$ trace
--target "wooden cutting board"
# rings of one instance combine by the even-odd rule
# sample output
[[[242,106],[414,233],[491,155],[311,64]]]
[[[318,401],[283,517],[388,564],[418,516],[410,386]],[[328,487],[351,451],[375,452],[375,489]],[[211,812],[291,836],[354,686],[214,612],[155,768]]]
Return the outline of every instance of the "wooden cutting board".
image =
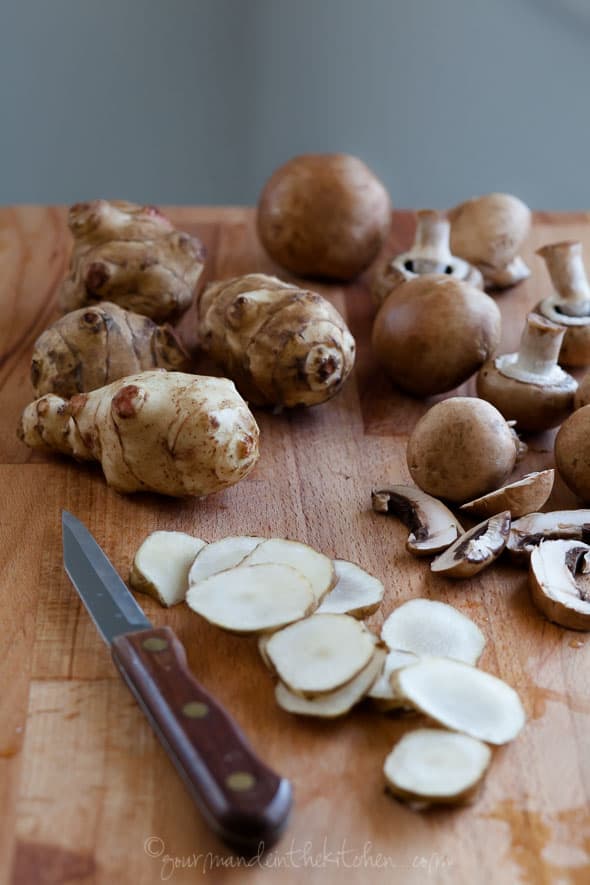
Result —
[[[238,881],[246,872],[205,827],[170,764],[115,671],[108,654],[61,568],[60,510],[66,507],[86,523],[125,578],[138,543],[153,529],[180,529],[211,541],[236,532],[303,539],[331,556],[353,559],[385,581],[386,595],[382,611],[370,620],[375,629],[394,605],[419,595],[451,603],[479,623],[488,640],[481,665],[518,689],[528,712],[528,725],[515,743],[497,751],[483,791],[471,807],[417,814],[390,798],[383,790],[382,763],[395,741],[415,724],[359,708],[342,721],[318,722],[290,717],[275,706],[271,678],[259,659],[254,641],[223,634],[180,606],[167,611],[146,597],[141,603],[155,624],[170,624],[184,641],[194,673],[231,711],[266,759],[294,783],[295,807],[290,826],[279,845],[247,871],[251,883],[322,881],[417,883],[580,883],[589,881],[589,645],[586,636],[551,625],[534,610],[528,595],[526,573],[504,563],[460,584],[431,576],[426,564],[406,554],[404,527],[369,510],[372,485],[409,479],[404,456],[407,434],[429,404],[400,396],[381,376],[369,350],[373,308],[363,279],[347,287],[317,286],[345,316],[359,345],[356,371],[339,396],[321,407],[279,415],[257,412],[262,438],[260,464],[248,480],[206,501],[176,501],[149,495],[122,497],[105,487],[99,470],[31,453],[14,437],[20,411],[30,398],[29,365],[33,341],[58,314],[55,292],[67,262],[69,239],[62,209],[20,208],[0,211],[0,438],[1,514],[0,863],[6,883],[101,883],[189,882],[206,873],[210,881]],[[251,209],[170,209],[176,224],[202,237],[209,250],[208,278],[223,278],[252,271],[275,272],[256,240]],[[547,242],[580,237],[590,255],[590,214],[538,214],[524,255],[534,271],[531,281],[496,297],[504,317],[504,350],[515,347],[526,311],[550,291],[549,279],[534,249]],[[552,434],[529,439],[529,453],[518,473],[552,465]],[[415,225],[412,212],[395,214],[390,247],[400,250],[410,244]],[[550,506],[570,506],[574,501],[558,481]],[[191,338],[191,315],[182,322],[185,334]]]

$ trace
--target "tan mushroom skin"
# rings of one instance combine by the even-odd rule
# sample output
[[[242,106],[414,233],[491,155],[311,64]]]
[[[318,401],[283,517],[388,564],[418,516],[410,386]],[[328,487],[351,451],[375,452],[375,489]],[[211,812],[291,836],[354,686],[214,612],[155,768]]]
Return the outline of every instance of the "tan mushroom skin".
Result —
[[[549,497],[553,488],[555,475],[555,469],[550,469],[528,474],[520,479],[488,494],[480,497],[461,506],[462,511],[488,517],[505,510],[509,510],[513,519],[520,517],[538,510],[545,504]]]
[[[555,290],[553,294],[539,303],[534,310],[563,327],[565,331],[559,357],[560,364],[571,367],[584,367],[590,364],[590,288],[584,267],[581,242],[576,241],[565,241],[541,247],[537,253],[544,259]]]
[[[433,561],[430,569],[435,573],[454,578],[465,578],[477,574],[497,559],[505,547],[509,535],[511,519],[509,511],[505,511],[491,517],[460,536],[455,543]]]
[[[555,460],[558,471],[567,486],[584,502],[590,502],[590,406],[585,406],[575,411],[562,425],[555,440]]]

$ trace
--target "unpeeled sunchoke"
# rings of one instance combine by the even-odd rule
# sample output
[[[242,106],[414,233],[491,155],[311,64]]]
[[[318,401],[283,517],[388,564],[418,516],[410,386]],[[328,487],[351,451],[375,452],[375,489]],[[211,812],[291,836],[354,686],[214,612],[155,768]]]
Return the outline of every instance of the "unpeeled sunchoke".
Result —
[[[228,379],[193,375],[156,369],[123,378],[97,390],[74,396],[69,401],[53,394],[47,394],[26,407],[21,418],[19,437],[33,449],[53,449],[81,460],[100,461],[107,483],[120,492],[151,491],[174,496],[194,495],[203,496],[230,486],[246,476],[253,469],[258,457],[258,427],[246,404]]]
[[[354,362],[355,342],[340,314],[325,298],[318,294],[286,283],[274,277],[261,274],[249,274],[242,277],[211,284],[201,294],[198,302],[199,332],[202,346],[234,381],[242,394],[253,404],[292,407],[300,405],[310,406],[326,401],[338,392],[351,370]]]
[[[98,305],[79,309],[63,316],[41,334],[35,343],[32,359],[31,380],[36,397],[52,392],[66,398],[101,387],[127,375],[155,368],[179,370],[185,366],[187,356],[170,326],[159,326],[147,317],[124,309],[107,301]]]
[[[190,306],[194,289],[202,272],[205,253],[202,243],[196,238],[175,229],[170,221],[155,208],[121,201],[96,200],[71,206],[68,221],[74,240],[69,272],[61,287],[60,300],[64,312],[106,300],[150,317],[158,323],[177,318]]]

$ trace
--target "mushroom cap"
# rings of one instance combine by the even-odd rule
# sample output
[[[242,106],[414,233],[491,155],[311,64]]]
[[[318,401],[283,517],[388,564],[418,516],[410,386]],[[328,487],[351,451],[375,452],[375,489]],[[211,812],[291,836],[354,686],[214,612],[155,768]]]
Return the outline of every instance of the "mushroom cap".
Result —
[[[568,417],[559,430],[555,442],[555,460],[558,471],[567,486],[581,499],[586,502],[590,502],[590,406],[583,406]]]
[[[515,519],[538,510],[547,502],[553,488],[555,473],[554,468],[528,474],[518,480],[481,497],[462,505],[461,510],[467,513],[488,517],[505,510],[510,511],[511,518]]]
[[[448,215],[451,222],[451,251],[472,264],[489,266],[494,269],[504,268],[517,254],[530,229],[531,221],[531,211],[520,199],[512,195],[500,193],[492,193],[487,195],[470,199],[449,210]]]
[[[497,409],[485,400],[468,397],[454,397],[433,405],[417,423],[409,439],[407,449],[407,462],[412,477],[418,486],[431,495],[462,503],[496,489],[505,481],[514,468],[518,452],[518,441],[510,427]]]
[[[574,397],[574,409],[578,409],[590,404],[590,372],[588,372],[579,383],[577,391]]]
[[[515,420],[518,430],[537,432],[556,426],[562,422],[572,410],[577,383],[571,376],[565,374],[561,382],[552,384],[542,384],[530,383],[504,375],[498,368],[496,359],[492,358],[485,363],[478,373],[476,383],[478,395],[495,406],[507,420]]]
[[[488,518],[463,534],[449,547],[431,562],[431,571],[452,578],[463,578],[475,575],[495,561],[504,549],[509,535],[511,521],[510,512],[506,510]]]
[[[588,569],[587,558],[590,553],[590,546],[576,540],[548,540],[540,543],[532,552],[530,560],[529,583],[532,599],[537,608],[551,621],[569,629],[590,630],[590,600],[587,579],[584,586],[581,578],[576,577],[581,560],[585,560],[581,570],[585,575]]]
[[[495,350],[500,340],[501,320],[499,309],[493,300],[479,289],[459,280],[443,275],[426,275],[401,284],[387,298],[379,310],[374,323],[372,341],[378,361],[396,385],[405,391],[418,396],[426,396],[451,390],[471,376]]]
[[[298,275],[348,280],[356,276],[372,262],[383,244],[390,227],[391,207],[389,196],[383,184],[359,158],[345,154],[307,154],[293,158],[277,169],[266,183],[259,198],[257,213],[258,233],[265,249],[278,264]]]

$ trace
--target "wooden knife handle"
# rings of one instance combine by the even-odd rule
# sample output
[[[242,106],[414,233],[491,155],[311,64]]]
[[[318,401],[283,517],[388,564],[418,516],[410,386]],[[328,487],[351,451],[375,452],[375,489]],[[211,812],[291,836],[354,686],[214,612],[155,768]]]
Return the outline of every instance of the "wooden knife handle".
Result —
[[[254,852],[275,842],[286,822],[292,802],[291,783],[276,774],[257,757],[237,725],[217,702],[201,687],[188,668],[184,646],[170,627],[161,627],[119,636],[112,641],[113,660],[209,824],[228,845],[242,852]]]

